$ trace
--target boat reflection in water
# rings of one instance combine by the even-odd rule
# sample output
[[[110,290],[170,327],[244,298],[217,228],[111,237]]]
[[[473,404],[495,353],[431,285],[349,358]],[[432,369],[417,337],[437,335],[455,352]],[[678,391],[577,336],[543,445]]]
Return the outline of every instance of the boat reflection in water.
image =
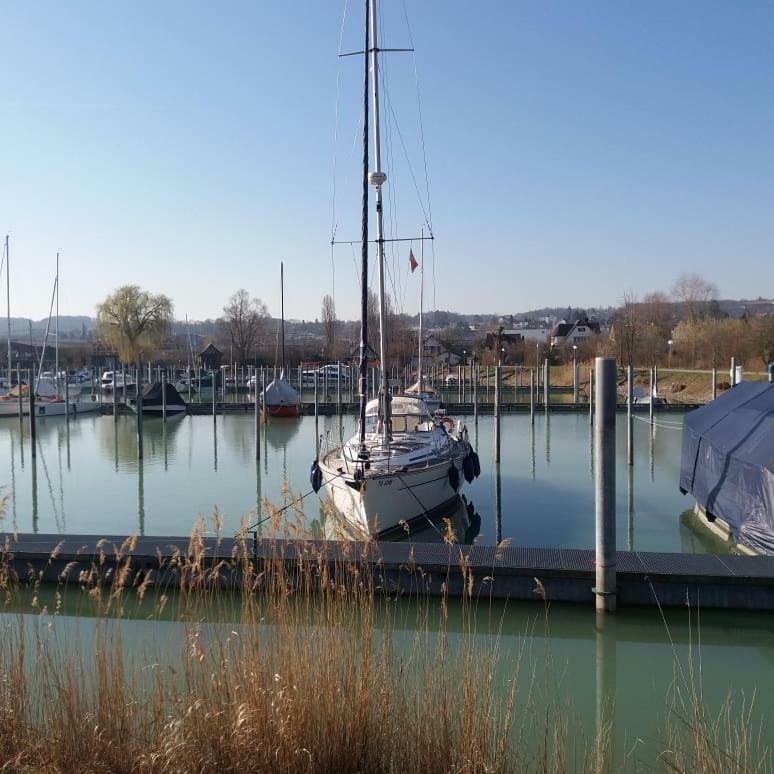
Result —
[[[481,518],[472,503],[463,495],[457,497],[449,506],[448,510],[424,521],[418,519],[410,526],[405,523],[374,536],[380,540],[399,542],[421,542],[428,543],[451,542],[461,544],[472,544],[479,535],[481,528]],[[373,537],[363,530],[358,522],[347,519],[333,508],[324,508],[322,515],[322,536],[334,540],[369,540]]]

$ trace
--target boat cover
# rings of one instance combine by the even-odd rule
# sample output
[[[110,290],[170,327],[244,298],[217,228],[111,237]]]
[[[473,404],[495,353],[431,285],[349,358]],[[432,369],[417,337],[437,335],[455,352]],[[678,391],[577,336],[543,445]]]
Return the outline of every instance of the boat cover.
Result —
[[[691,493],[710,516],[719,517],[727,523],[735,540],[764,553],[774,554],[774,384],[755,382],[742,382],[705,406],[686,415],[684,424],[680,480],[681,490]]]
[[[288,383],[284,376],[280,376],[279,378],[275,379],[267,385],[264,391],[263,396],[264,405],[268,407],[285,406],[297,406],[300,402],[298,392]]]
[[[143,407],[148,408],[156,406],[160,407],[163,405],[162,396],[162,383],[157,381],[146,386],[143,391]],[[172,383],[167,382],[165,385],[166,389],[166,402],[167,406],[178,405],[187,406],[186,402]]]

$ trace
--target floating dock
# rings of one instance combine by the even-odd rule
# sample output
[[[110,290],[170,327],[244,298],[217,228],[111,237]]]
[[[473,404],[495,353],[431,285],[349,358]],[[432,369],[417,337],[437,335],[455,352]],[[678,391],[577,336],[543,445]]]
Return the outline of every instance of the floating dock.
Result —
[[[201,538],[204,555],[212,567],[222,561],[218,576],[225,587],[238,583],[239,561],[231,561],[246,554],[260,566],[274,559],[283,562],[290,573],[301,562],[324,562],[333,576],[346,564],[357,563],[363,571],[371,572],[378,590],[393,593],[462,596],[465,591],[464,565],[472,575],[474,598],[514,599],[594,605],[595,562],[593,550],[395,542],[292,541],[260,539],[252,533],[246,540]],[[618,551],[617,556],[617,606],[686,607],[774,611],[774,557]],[[82,571],[110,584],[118,563],[117,550],[126,543],[123,536],[0,534],[4,550],[0,559],[23,581],[32,577],[54,583],[82,584]],[[128,582],[138,582],[151,573],[150,582],[158,586],[175,585],[178,579],[174,558],[188,555],[189,537],[138,537],[124,555],[131,555]]]

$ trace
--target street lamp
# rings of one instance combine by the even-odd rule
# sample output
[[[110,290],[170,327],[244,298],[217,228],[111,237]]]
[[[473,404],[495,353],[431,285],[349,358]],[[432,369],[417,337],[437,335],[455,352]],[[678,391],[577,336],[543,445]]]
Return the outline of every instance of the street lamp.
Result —
[[[669,339],[667,343],[668,343],[668,367],[671,368],[672,348],[673,344],[673,340]]]

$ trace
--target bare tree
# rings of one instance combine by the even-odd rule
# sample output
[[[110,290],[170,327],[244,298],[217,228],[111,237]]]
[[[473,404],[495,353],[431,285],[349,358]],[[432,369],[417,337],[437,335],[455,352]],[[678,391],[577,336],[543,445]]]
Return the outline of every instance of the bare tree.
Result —
[[[224,322],[237,356],[237,360],[240,364],[249,358],[268,316],[267,306],[259,298],[251,298],[247,290],[239,289],[230,298],[224,309]]]
[[[710,302],[717,298],[718,290],[714,284],[707,281],[697,273],[687,273],[679,276],[672,287],[672,294],[675,299],[683,304],[689,322],[694,323],[703,316]]]
[[[321,315],[321,319],[323,328],[324,344],[326,356],[330,359],[334,357],[336,341],[336,312],[334,299],[327,294],[323,297]]]

